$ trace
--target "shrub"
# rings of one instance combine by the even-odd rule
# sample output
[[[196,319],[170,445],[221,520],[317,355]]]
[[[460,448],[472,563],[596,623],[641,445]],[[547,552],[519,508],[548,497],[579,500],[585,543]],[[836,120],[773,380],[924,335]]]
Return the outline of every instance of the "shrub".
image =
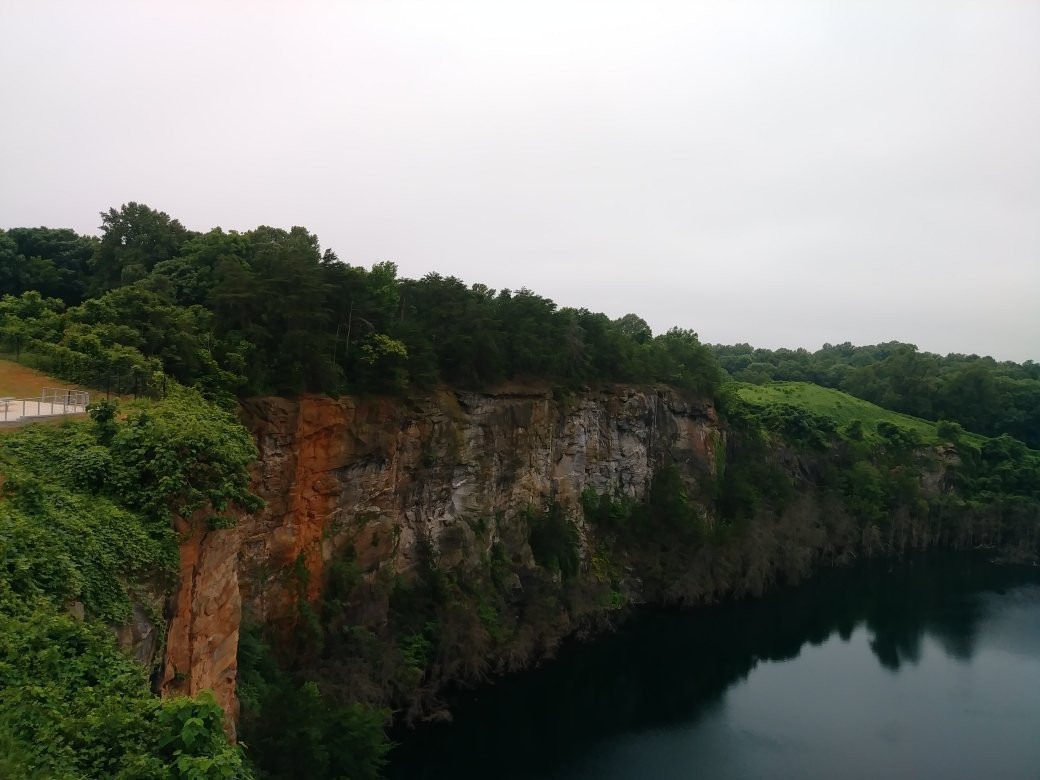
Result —
[[[556,502],[551,502],[540,512],[531,507],[525,512],[529,528],[529,543],[536,563],[547,569],[559,572],[565,579],[577,574],[579,567],[578,536],[577,529],[567,516],[563,507]]]

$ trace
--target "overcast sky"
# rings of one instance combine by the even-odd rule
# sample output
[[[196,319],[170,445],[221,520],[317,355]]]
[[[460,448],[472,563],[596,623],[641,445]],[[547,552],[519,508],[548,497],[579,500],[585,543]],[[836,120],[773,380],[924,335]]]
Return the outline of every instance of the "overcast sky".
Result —
[[[657,332],[674,325],[696,329],[703,341],[817,348],[824,342],[908,340],[931,352],[975,352],[1015,360],[1040,359],[1040,3],[1022,0],[858,2],[496,2],[57,2],[2,0],[0,16],[0,227],[45,224],[96,233],[99,211],[134,199],[170,213],[192,229],[305,225],[344,260],[358,265],[393,259],[406,277],[434,271],[497,288],[526,286],[565,305],[644,316]]]

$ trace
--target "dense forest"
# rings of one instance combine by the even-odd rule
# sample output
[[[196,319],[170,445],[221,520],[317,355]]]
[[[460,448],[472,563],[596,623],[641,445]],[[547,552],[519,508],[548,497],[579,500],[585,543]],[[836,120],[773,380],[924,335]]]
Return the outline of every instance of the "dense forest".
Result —
[[[547,378],[572,383],[601,380],[663,382],[711,393],[721,380],[716,362],[693,332],[676,328],[655,337],[642,319],[631,314],[616,321],[586,310],[564,309],[527,289],[497,291],[433,273],[418,280],[399,279],[393,262],[378,263],[368,270],[343,263],[329,250],[322,252],[316,236],[297,226],[288,231],[263,226],[244,233],[215,229],[203,234],[189,232],[174,218],[132,202],[102,215],[101,238],[80,236],[68,230],[17,228],[0,235],[0,293],[5,294],[0,312],[5,350],[15,354],[35,350],[71,379],[103,385],[107,377],[136,372],[149,378],[158,370],[210,393],[391,392],[443,382],[471,386],[516,378]]]
[[[89,420],[6,431],[0,450],[0,777],[42,766],[41,777],[376,777],[389,749],[384,724],[431,714],[445,685],[475,683],[546,656],[568,632],[607,625],[638,599],[685,604],[760,592],[773,582],[805,576],[815,563],[938,545],[984,548],[1035,560],[1040,533],[1040,366],[963,355],[933,356],[907,344],[827,346],[815,352],[701,344],[694,331],[677,328],[656,335],[642,318],[563,308],[527,289],[498,291],[434,273],[417,280],[400,278],[390,261],[366,269],[343,263],[304,228],[195,232],[149,206],[130,203],[102,214],[99,237],[44,227],[0,230],[0,352],[70,381],[143,397],[134,404],[98,401]],[[719,410],[713,469],[662,461],[642,494],[585,491],[576,507],[547,500],[512,517],[471,517],[477,564],[444,564],[430,539],[418,538],[415,572],[365,571],[349,546],[329,560],[318,601],[299,600],[300,621],[287,640],[247,617],[238,649],[241,746],[228,744],[212,697],[155,699],[147,671],[121,653],[111,632],[144,603],[161,628],[163,601],[177,575],[173,517],[203,512],[216,529],[259,507],[247,470],[258,452],[233,411],[237,401],[263,394],[315,393],[414,397],[440,385],[479,390],[503,382],[539,382],[561,424],[583,386],[616,382],[668,385]],[[417,479],[452,484],[454,432],[445,428],[426,452]],[[519,529],[508,549],[496,527]],[[929,487],[922,475],[942,472]]]

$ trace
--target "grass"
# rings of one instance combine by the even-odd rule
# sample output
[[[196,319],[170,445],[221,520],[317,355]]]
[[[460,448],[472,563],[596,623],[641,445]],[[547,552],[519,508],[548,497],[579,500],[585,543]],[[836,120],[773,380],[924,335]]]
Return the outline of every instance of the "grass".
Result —
[[[0,397],[17,398],[39,398],[43,387],[83,390],[87,388],[67,382],[13,361],[0,358]],[[76,416],[54,419],[27,418],[21,422],[0,426],[0,436],[15,430],[26,423],[58,425]],[[0,413],[0,422],[3,419]]]
[[[86,389],[81,387],[53,377],[16,362],[0,359],[0,397],[27,398],[39,398],[43,387],[77,389]]]
[[[775,382],[764,385],[740,384],[737,391],[741,399],[752,405],[764,405],[772,403],[785,403],[805,408],[815,413],[832,419],[839,428],[857,419],[862,422],[865,435],[869,438],[876,438],[876,429],[879,422],[885,421],[916,432],[923,443],[938,444],[940,440],[936,433],[936,423],[885,409],[866,401],[836,390],[809,383],[797,382]],[[975,434],[963,433],[962,440],[980,445],[986,438]]]

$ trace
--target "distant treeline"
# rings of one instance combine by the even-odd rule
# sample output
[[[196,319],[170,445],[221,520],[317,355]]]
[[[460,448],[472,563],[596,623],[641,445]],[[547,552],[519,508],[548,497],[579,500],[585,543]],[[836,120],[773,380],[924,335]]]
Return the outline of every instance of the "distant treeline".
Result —
[[[945,357],[917,350],[913,344],[891,342],[873,346],[827,345],[813,353],[803,349],[758,350],[747,344],[710,346],[723,369],[737,381],[761,384],[773,381],[803,381],[838,389],[886,408],[926,419],[957,421],[967,430],[991,436],[1008,434],[1040,449],[1040,364],[1030,360],[1022,364],[973,355],[951,354]]]
[[[368,269],[343,263],[304,228],[193,232],[166,214],[133,202],[101,214],[100,237],[82,236],[69,229],[17,228],[0,232],[0,347],[17,358],[28,352],[48,370],[75,381],[102,387],[113,377],[132,377],[135,389],[165,374],[214,396],[310,392],[392,393],[442,382],[475,388],[504,380],[540,379],[571,386],[598,381],[661,382],[707,394],[716,393],[727,373],[738,381],[798,380],[836,388],[894,410],[926,418],[955,420],[969,430],[991,435],[1009,434],[1040,448],[1040,364],[1018,364],[965,355],[936,356],[896,342],[871,347],[827,346],[820,350],[760,350],[747,345],[705,347],[693,331],[676,328],[658,335],[635,313],[615,319],[583,309],[563,308],[527,289],[499,291],[432,273],[418,280],[398,278],[395,264],[383,261]]]
[[[140,204],[130,203],[103,214],[100,239],[48,228],[16,228],[0,234],[0,293],[7,295],[0,304],[3,348],[10,353],[46,353],[52,369],[70,378],[161,371],[210,393],[397,392],[410,386],[429,387],[440,381],[472,387],[509,379],[547,379],[565,384],[605,380],[663,382],[709,394],[716,390],[722,377],[716,361],[691,330],[674,329],[655,337],[646,322],[632,314],[616,320],[584,309],[558,308],[555,303],[526,289],[497,291],[433,273],[418,280],[399,279],[394,263],[378,263],[368,270],[343,263],[330,251],[321,252],[317,237],[300,227],[285,230],[263,226],[244,233],[216,229],[201,234],[187,230],[177,220]]]

